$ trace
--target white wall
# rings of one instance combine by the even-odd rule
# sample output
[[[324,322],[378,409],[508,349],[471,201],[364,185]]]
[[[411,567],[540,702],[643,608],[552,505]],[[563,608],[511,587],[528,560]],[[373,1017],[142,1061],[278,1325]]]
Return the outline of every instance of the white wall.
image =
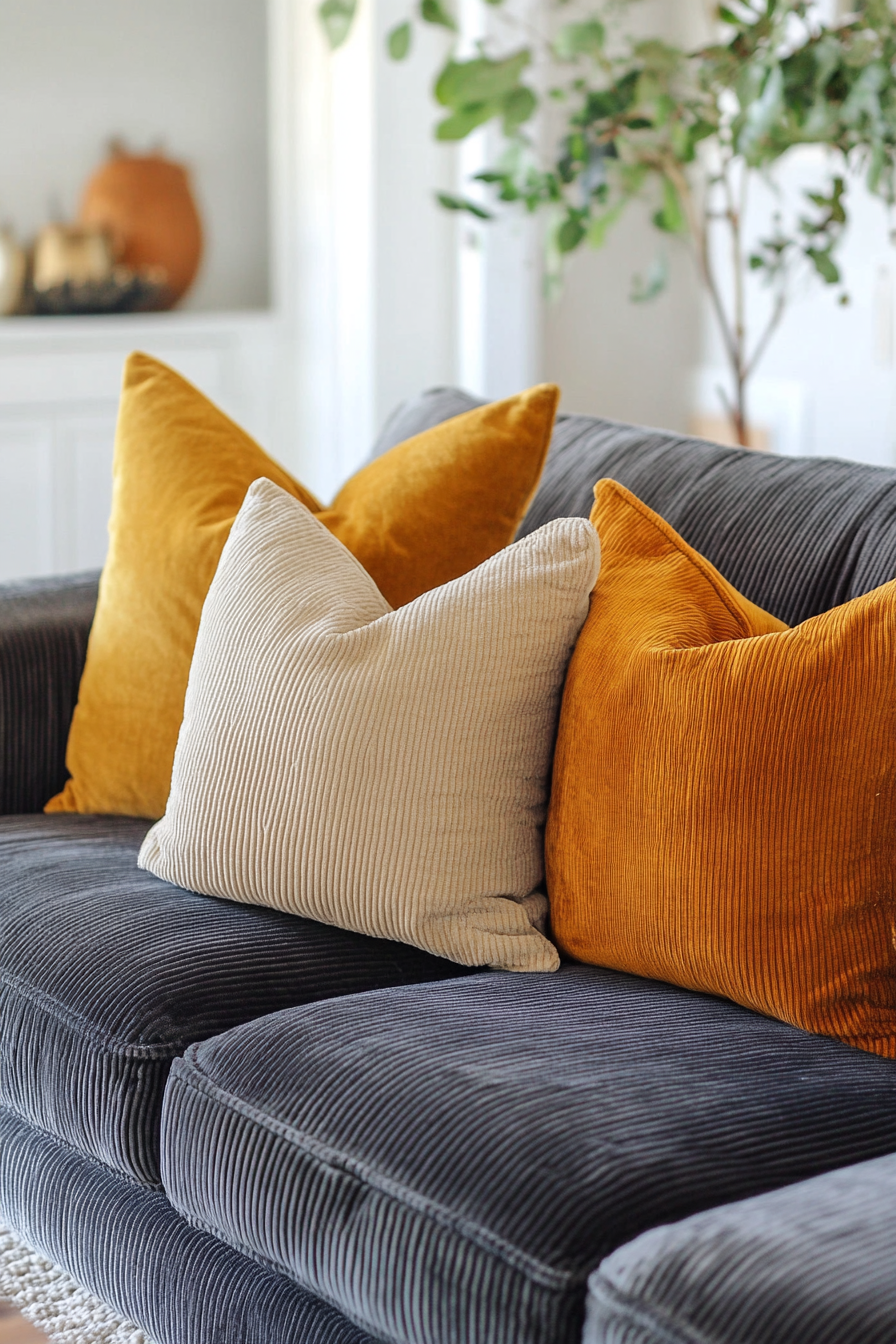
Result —
[[[486,396],[505,396],[540,377],[540,257],[533,233],[517,215],[495,226],[480,228],[470,218],[445,211],[436,201],[437,190],[456,191],[464,186],[463,153],[432,138],[440,112],[430,95],[434,77],[452,43],[444,30],[415,24],[413,51],[403,63],[389,60],[385,38],[394,24],[408,17],[407,0],[363,0],[349,42],[332,56],[323,52],[310,7],[305,21],[299,81],[315,87],[305,95],[306,166],[319,155],[303,208],[313,190],[329,215],[330,243],[322,235],[308,252],[305,273],[318,318],[307,327],[309,357],[313,359],[314,332],[330,331],[330,375],[322,370],[312,396],[329,380],[329,412],[320,401],[316,438],[335,444],[311,466],[318,489],[325,495],[365,457],[375,432],[399,401],[433,385],[461,383]]]
[[[686,429],[690,413],[692,371],[700,353],[702,310],[693,265],[685,248],[675,240],[662,239],[650,225],[646,210],[636,207],[628,212],[599,252],[584,248],[570,258],[563,294],[548,305],[545,313],[544,374],[562,387],[564,409],[682,430]],[[629,18],[633,27],[683,42],[692,41],[706,10],[701,0],[646,0],[632,8]],[[628,301],[633,274],[645,272],[661,249],[669,259],[671,279],[667,292],[649,303],[636,305]]]
[[[659,240],[643,209],[632,208],[602,251],[583,251],[571,260],[562,296],[545,307],[545,377],[561,385],[563,409],[677,430],[686,430],[691,410],[692,371],[700,352],[702,311],[690,256],[677,240]],[[661,248],[670,261],[670,282],[666,292],[648,303],[633,304],[629,297],[634,273],[645,273]]]
[[[116,134],[138,151],[162,144],[168,154],[190,165],[206,228],[207,249],[203,270],[184,306],[198,310],[263,307],[268,301],[267,22],[265,0],[17,0],[0,0],[0,221],[10,221],[23,236],[32,234],[56,208],[69,218],[75,211],[84,180],[103,158],[107,139]]]
[[[373,35],[374,96],[376,136],[374,177],[375,309],[374,345],[375,379],[374,419],[378,426],[398,402],[428,386],[454,382],[457,378],[455,249],[458,221],[436,203],[435,192],[455,190],[455,149],[434,142],[432,130],[439,113],[429,94],[433,77],[448,47],[444,33],[417,25],[413,50],[405,62],[395,63],[386,55],[385,38],[392,26],[407,16],[407,0],[378,0]]]

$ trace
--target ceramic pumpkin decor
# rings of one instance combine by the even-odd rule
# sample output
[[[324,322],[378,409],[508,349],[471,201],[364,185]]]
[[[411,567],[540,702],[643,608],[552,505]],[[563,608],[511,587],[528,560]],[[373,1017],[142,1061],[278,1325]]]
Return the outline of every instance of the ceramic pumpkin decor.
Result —
[[[45,226],[39,233],[34,243],[33,280],[35,290],[42,291],[67,283],[84,284],[103,282],[112,272],[114,261],[110,240],[105,231],[94,227],[62,225],[54,223]]]
[[[90,178],[85,188],[80,210],[80,222],[105,229],[113,240],[119,262],[133,269],[161,267],[167,274],[166,307],[172,306],[186,293],[197,273],[203,250],[202,226],[185,167],[159,153],[143,155],[130,154],[119,142],[112,142],[109,159]]]

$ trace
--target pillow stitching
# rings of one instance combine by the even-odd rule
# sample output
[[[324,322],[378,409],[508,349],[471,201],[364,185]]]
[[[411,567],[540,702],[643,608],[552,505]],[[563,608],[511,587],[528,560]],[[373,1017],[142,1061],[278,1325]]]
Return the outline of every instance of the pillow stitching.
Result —
[[[607,482],[612,488],[617,497],[640,514],[645,521],[653,526],[674,549],[675,553],[687,561],[713,590],[730,614],[734,616],[746,637],[765,637],[751,635],[747,615],[731,603],[730,597],[718,583],[719,578],[728,586],[722,575],[692,547],[659,515],[648,507],[631,492],[614,480],[607,478]],[[675,541],[683,541],[688,551],[682,551]],[[766,633],[778,634],[784,631]]]

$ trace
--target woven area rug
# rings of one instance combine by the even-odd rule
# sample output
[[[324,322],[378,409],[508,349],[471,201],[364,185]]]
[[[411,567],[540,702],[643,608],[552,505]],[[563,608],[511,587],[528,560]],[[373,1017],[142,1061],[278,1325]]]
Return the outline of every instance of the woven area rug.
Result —
[[[23,1316],[38,1327],[56,1344],[152,1344],[152,1340],[138,1327],[117,1317],[113,1311],[81,1287],[67,1274],[0,1226],[0,1298],[11,1302]]]

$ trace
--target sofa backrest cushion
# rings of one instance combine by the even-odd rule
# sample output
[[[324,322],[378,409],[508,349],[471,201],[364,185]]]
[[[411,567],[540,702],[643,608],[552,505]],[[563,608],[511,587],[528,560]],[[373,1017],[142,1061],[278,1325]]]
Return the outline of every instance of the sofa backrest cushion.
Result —
[[[706,441],[583,415],[560,415],[541,484],[518,534],[523,537],[557,516],[589,516],[593,503],[593,486],[604,476],[620,482],[660,515],[746,597],[791,626],[864,593],[896,577],[896,470],[825,458],[793,458],[719,446]],[[374,451],[381,451],[419,430],[480,403],[457,389],[435,389],[401,406],[386,425]]]

